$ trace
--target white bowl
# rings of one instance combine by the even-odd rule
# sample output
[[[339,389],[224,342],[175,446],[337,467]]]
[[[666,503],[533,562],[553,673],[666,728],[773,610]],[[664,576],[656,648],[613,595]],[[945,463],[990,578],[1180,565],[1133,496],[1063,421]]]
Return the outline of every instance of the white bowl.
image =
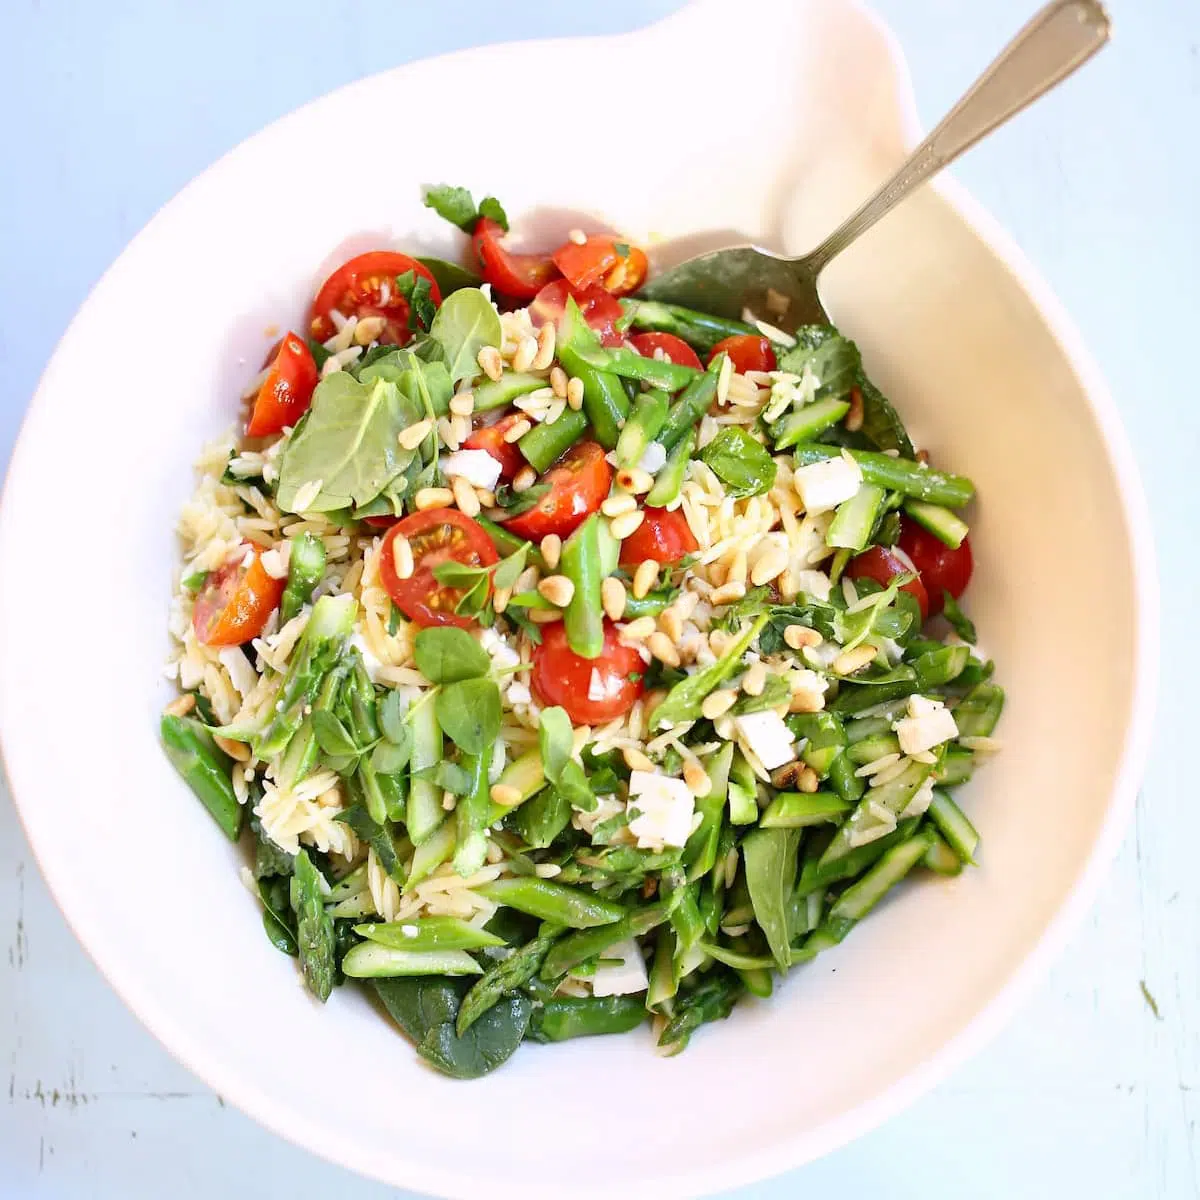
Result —
[[[634,236],[703,234],[691,244],[747,238],[803,252],[880,179],[919,136],[908,81],[895,44],[871,15],[843,0],[706,2],[631,37],[504,45],[419,63],[354,84],[274,124],[197,178],[148,225],[93,291],[49,364],[12,461],[0,523],[0,732],[14,794],[40,866],[75,933],[128,1005],[182,1062],[264,1125],[323,1156],[390,1183],[445,1195],[525,1196],[566,1186],[573,1196],[697,1193],[732,1186],[812,1159],[871,1127],[930,1086],[993,1032],[1060,946],[1094,894],[1131,808],[1151,722],[1157,610],[1149,526],[1130,454],[1106,389],[1062,310],[1010,242],[959,189],[945,182],[921,192],[829,269],[828,304],[936,460],[978,482],[972,529],[978,568],[967,602],[1011,698],[1000,731],[1008,749],[970,785],[966,804],[983,833],[981,867],[956,880],[907,888],[838,949],[789,977],[770,1002],[744,1005],[673,1061],[658,1059],[644,1035],[525,1050],[499,1073],[469,1085],[435,1076],[354,988],[344,988],[322,1009],[263,935],[255,902],[237,882],[238,857],[167,765],[156,740],[175,516],[199,445],[232,423],[238,394],[268,345],[267,325],[297,320],[323,270],[352,251],[383,244],[447,253],[459,239],[421,204],[422,183],[447,181],[498,194],[534,242],[549,242],[583,220],[606,221]],[[498,89],[504,80],[542,78],[551,63],[558,78],[600,78],[672,109],[695,106],[687,132],[630,148],[579,100],[522,105]],[[390,142],[364,114],[411,110],[414,96],[430,96],[431,129]],[[73,515],[67,540],[51,522],[68,500]]]

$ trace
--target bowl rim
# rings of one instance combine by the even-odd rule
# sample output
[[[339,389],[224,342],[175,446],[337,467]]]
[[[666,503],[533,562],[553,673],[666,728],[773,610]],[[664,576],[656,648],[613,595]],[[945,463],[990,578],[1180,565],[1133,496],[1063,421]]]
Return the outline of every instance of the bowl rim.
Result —
[[[1024,292],[1078,381],[1098,430],[1128,530],[1134,573],[1132,584],[1135,641],[1130,716],[1114,781],[1096,838],[1058,910],[1051,915],[1034,946],[972,1018],[927,1059],[866,1102],[811,1129],[723,1161],[719,1167],[668,1172],[649,1182],[656,1194],[705,1195],[782,1173],[829,1153],[882,1124],[936,1086],[998,1033],[1047,972],[1090,908],[1128,827],[1148,754],[1155,713],[1159,664],[1159,591],[1151,517],[1132,449],[1108,386],[1070,316],[1011,236],[957,181],[943,174],[929,184],[947,203]],[[403,1184],[367,1163],[351,1163],[331,1140],[284,1108],[251,1079],[206,1063],[203,1051],[169,1013],[138,996],[137,980],[112,971],[83,937],[60,897],[66,890],[64,873],[33,837],[8,766],[10,736],[0,722],[0,761],[30,850],[64,919],[109,986],[172,1057],[253,1120],[282,1138],[339,1166],[393,1185],[419,1189],[440,1196],[470,1196],[479,1176],[417,1161],[407,1161]],[[190,191],[278,127],[302,119],[329,97],[373,85],[381,77],[405,72],[411,62],[346,83],[277,118],[224,153],[160,207],[97,280],[55,346],[22,419],[0,496],[0,547],[13,517],[9,488],[30,450],[32,417],[42,400],[50,372],[79,319],[131,248],[144,239]],[[923,136],[909,66],[895,33],[863,0],[836,0],[881,38],[895,74],[895,97],[903,145],[915,146]],[[660,33],[718,8],[722,0],[694,0],[672,14],[627,33],[538,40],[540,45],[625,41]],[[468,58],[498,54],[519,43],[501,42],[412,60],[458,65]],[[529,1195],[527,1187],[494,1181],[489,1185],[498,1197]]]

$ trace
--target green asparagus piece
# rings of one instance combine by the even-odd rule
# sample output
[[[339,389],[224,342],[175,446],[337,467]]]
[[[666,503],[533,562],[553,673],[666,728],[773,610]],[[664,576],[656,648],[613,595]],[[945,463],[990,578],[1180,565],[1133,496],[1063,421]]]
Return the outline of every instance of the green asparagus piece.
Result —
[[[632,414],[628,417],[616,443],[617,465],[626,469],[637,467],[647,447],[661,431],[666,422],[671,398],[663,391],[655,389],[644,393],[635,402]]]
[[[879,821],[874,812],[880,806],[899,816],[932,772],[932,765],[913,760],[902,773],[889,781],[868,790],[852,814],[839,829],[834,838],[821,857],[819,866],[829,866],[855,849],[854,838]]]
[[[446,916],[429,916],[405,921],[368,923],[355,926],[355,934],[391,949],[415,952],[461,950],[473,950],[504,945],[502,938],[459,919]]]
[[[701,821],[689,838],[684,849],[683,860],[688,869],[688,881],[700,880],[710,873],[718,859],[718,849],[723,823],[728,781],[735,748],[732,743],[726,742],[706,761],[705,766],[711,785],[709,794],[696,800],[696,809],[701,815]]]
[[[834,547],[858,551],[863,550],[868,543],[877,518],[882,508],[885,496],[884,490],[876,485],[864,483],[855,495],[839,505],[826,535],[827,544]]]
[[[311,862],[307,852],[301,849],[294,858],[294,871],[291,882],[291,906],[297,917],[297,941],[301,965],[308,988],[321,1002],[325,1002],[332,991],[336,968],[333,918],[325,908],[325,882]]]
[[[759,819],[756,779],[753,770],[743,755],[738,751],[734,755],[729,774],[728,801],[730,822],[734,825],[747,825],[756,823]]]
[[[588,417],[584,412],[566,409],[553,424],[541,423],[536,425],[517,442],[518,448],[529,464],[539,473],[544,472],[581,437],[588,424]]]
[[[545,571],[545,562],[538,548],[483,515],[473,518],[485,531],[491,539],[498,553],[503,559],[521,549],[522,546],[529,546],[526,552],[528,564],[537,566],[541,570]]]
[[[929,818],[964,864],[974,865],[974,855],[980,840],[980,835],[965,814],[948,794],[936,789],[928,811]]]
[[[716,343],[728,337],[759,333],[756,327],[740,321],[720,317],[672,304],[636,298],[625,298],[620,301],[630,325],[637,329],[670,333],[681,338],[702,356],[710,352]]]
[[[482,969],[471,955],[464,950],[444,949],[413,951],[393,948],[375,941],[363,941],[354,946],[342,959],[342,973],[351,978],[386,978],[391,977],[480,975]]]
[[[763,828],[798,828],[816,824],[838,822],[848,814],[852,805],[833,793],[819,791],[814,793],[801,793],[779,792],[762,815],[760,823]]]
[[[993,732],[1003,709],[1005,698],[1003,688],[987,682],[975,686],[954,708],[954,715],[960,737],[990,736]]]
[[[928,830],[929,848],[921,860],[923,866],[937,874],[949,877],[958,875],[962,872],[964,864],[958,855],[936,831]]]
[[[773,440],[777,452],[812,439],[841,420],[849,410],[850,406],[848,402],[829,397],[815,402],[783,418],[774,428]]]
[[[620,920],[626,915],[626,910],[620,905],[601,899],[590,891],[531,876],[498,879],[480,886],[475,890],[487,899],[567,928],[582,929],[608,925]]]
[[[573,1038],[622,1033],[632,1030],[647,1019],[647,1010],[642,997],[622,995],[603,997],[551,997],[539,1008],[535,1009],[530,1028],[530,1036],[541,1042],[558,1042]]]
[[[488,747],[481,755],[463,755],[463,763],[471,780],[467,794],[458,798],[455,809],[456,841],[454,868],[459,875],[470,876],[480,869],[486,861],[488,820],[490,803],[488,770],[493,748]]]
[[[505,372],[499,381],[487,380],[479,384],[472,389],[474,412],[481,412],[507,406],[522,395],[546,386],[546,379],[541,376],[527,373]]]
[[[934,776],[935,781],[939,786],[947,788],[955,787],[969,780],[974,772],[975,758],[974,753],[953,743],[948,746],[940,763],[935,767]]]
[[[601,599],[601,585],[604,575],[601,569],[600,536],[601,518],[594,512],[563,544],[559,571],[575,585],[572,597],[565,611],[564,621],[568,645],[573,652],[584,658],[593,659],[598,657],[604,648],[604,617]]]
[[[666,462],[656,475],[654,484],[646,497],[646,505],[653,507],[665,507],[671,504],[679,497],[687,466],[692,456],[697,440],[696,429],[689,429],[670,451]]]
[[[849,450],[859,466],[865,482],[917,499],[952,508],[963,507],[974,497],[975,489],[973,483],[965,477],[927,469],[913,461],[871,451]],[[805,444],[796,447],[795,462],[798,467],[836,457],[842,453],[842,448],[817,444]]]
[[[409,793],[407,813],[407,831],[414,844],[418,847],[433,835],[442,823],[444,816],[441,790],[432,779],[421,777],[419,773],[437,766],[443,758],[443,735],[437,722],[435,705],[425,701],[416,708],[411,717],[414,741],[410,764],[412,776]]]
[[[596,440],[607,450],[611,450],[616,446],[623,423],[629,410],[630,403],[619,377],[611,373],[595,370],[580,361],[575,367],[567,369],[581,380],[583,387],[583,411],[591,425]]]
[[[303,606],[309,601],[314,590],[323,577],[326,565],[326,553],[323,541],[310,532],[305,532],[290,541],[290,551],[287,581],[280,603],[280,623],[285,624],[298,614]]]
[[[720,368],[725,355],[717,356],[704,372],[697,373],[693,371],[691,381],[671,408],[657,439],[670,453],[688,432],[696,426],[707,412],[715,399]]]
[[[544,923],[535,937],[508,957],[489,968],[473,986],[464,998],[456,1019],[456,1028],[460,1038],[471,1025],[506,994],[518,990],[536,975],[562,934],[562,927],[549,923]]]
[[[910,500],[904,503],[904,510],[908,515],[951,548],[957,549],[968,534],[968,527],[964,521],[946,507],[915,500]]]
[[[674,906],[666,900],[629,911],[621,920],[606,925],[569,934],[556,944],[547,956],[540,970],[541,978],[549,983],[557,980],[580,963],[598,956],[613,946],[634,936],[642,936],[669,919]]]
[[[233,841],[238,841],[245,816],[245,809],[237,801],[231,778],[233,760],[216,746],[210,733],[200,721],[166,714],[161,718],[160,735],[168,759],[224,832]]]
[[[402,889],[402,893],[408,893],[420,882],[431,875],[441,864],[450,860],[454,852],[456,833],[455,823],[450,820],[443,820],[420,844],[415,846],[408,877]]]
[[[728,1017],[744,989],[744,984],[736,973],[715,969],[707,974],[696,988],[676,998],[674,1015],[664,1028],[659,1040],[659,1046],[672,1054],[682,1051],[697,1028],[707,1022]]]
[[[890,849],[912,835],[920,823],[920,818],[914,817],[901,820],[894,832],[853,849],[846,855],[829,864],[821,865],[819,853],[805,859],[794,895],[802,899],[823,891],[828,886],[856,877],[877,861]]]

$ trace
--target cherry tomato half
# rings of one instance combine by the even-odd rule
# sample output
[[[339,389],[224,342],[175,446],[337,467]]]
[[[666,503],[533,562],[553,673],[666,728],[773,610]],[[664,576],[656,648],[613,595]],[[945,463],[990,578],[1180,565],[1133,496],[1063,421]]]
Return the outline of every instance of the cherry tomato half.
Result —
[[[661,508],[645,507],[643,521],[633,533],[621,543],[619,561],[621,565],[636,567],[641,562],[649,559],[661,563],[674,563],[698,549],[698,544],[682,511],[670,511]]]
[[[661,350],[668,361],[678,365],[700,368],[701,362],[694,350],[682,339],[672,334],[661,332],[645,332],[634,335],[630,340],[635,350],[644,357],[653,358],[656,350]]]
[[[604,623],[604,646],[596,659],[585,659],[569,649],[564,624],[557,623],[541,627],[542,642],[534,649],[531,687],[543,705],[557,705],[563,707],[575,725],[594,725],[610,721],[627,713],[644,690],[643,674],[646,668],[638,651],[621,643],[617,631],[607,619]]]
[[[644,252],[608,235],[591,235],[581,244],[569,241],[559,248],[552,257],[556,266],[575,289],[581,290],[600,283],[615,296],[636,290],[645,279],[648,263]]]
[[[933,534],[905,516],[902,520],[898,546],[909,556],[920,575],[928,596],[930,613],[936,615],[944,606],[944,591],[949,591],[956,600],[968,586],[973,570],[973,557],[968,537],[957,549],[950,548]]]
[[[505,232],[502,226],[489,218],[482,217],[477,221],[472,237],[473,245],[484,279],[502,294],[516,300],[530,300],[559,273],[552,259],[546,255],[508,253],[501,244]]]
[[[532,508],[506,521],[505,526],[509,531],[532,541],[539,541],[551,532],[564,538],[572,532],[593,512],[597,511],[610,490],[613,472],[602,447],[595,442],[585,441],[576,444],[553,466],[538,481],[551,487]]]
[[[770,342],[766,337],[746,334],[733,336],[720,340],[711,350],[708,359],[709,363],[718,354],[723,351],[728,354],[736,371],[742,373],[749,371],[772,371],[776,369],[777,359]]]
[[[436,305],[441,305],[441,293],[431,273],[415,259],[397,252],[379,250],[358,255],[342,265],[325,281],[314,300],[310,316],[311,337],[322,342],[335,335],[336,328],[329,314],[335,309],[344,316],[381,316],[388,322],[378,340],[384,343],[403,345],[414,335],[408,325],[409,307],[407,300],[399,293],[395,283],[396,277],[411,271],[429,280],[431,297]]]
[[[498,555],[490,538],[482,527],[456,509],[438,508],[409,515],[387,531],[380,549],[379,570],[384,587],[395,604],[410,619],[423,626],[446,625],[468,627],[475,623],[473,618],[456,613],[455,608],[464,595],[463,590],[439,584],[433,572],[437,565],[453,561],[467,566],[484,567],[497,563]],[[403,534],[412,549],[414,569],[410,577],[401,580],[396,573],[393,545],[397,536]]]
[[[193,609],[193,626],[196,636],[201,643],[212,646],[231,646],[244,644],[260,634],[280,601],[287,580],[273,578],[262,565],[260,551],[247,545],[236,559],[209,573],[204,585],[195,598]],[[246,553],[253,552],[253,558],[247,566]]]
[[[525,460],[515,443],[509,443],[504,440],[504,435],[514,424],[525,418],[521,412],[512,412],[493,424],[482,426],[472,432],[463,444],[464,449],[483,450],[501,464],[501,478],[510,479],[525,465]]]
[[[294,425],[308,408],[318,380],[318,371],[308,346],[297,334],[290,332],[282,339],[269,372],[256,397],[246,431],[248,437],[263,437],[280,432],[284,427]]]
[[[852,559],[848,565],[846,573],[851,579],[869,578],[886,587],[896,575],[912,573],[895,552],[885,547],[873,546]],[[901,589],[913,595],[919,602],[922,619],[928,616],[930,609],[929,596],[921,580],[918,576],[906,584]]]
[[[564,278],[551,282],[541,289],[529,306],[531,322],[537,327],[551,322],[558,323],[563,316],[568,296],[574,296],[586,323],[600,336],[601,343],[608,346],[620,346],[623,339],[615,330],[615,324],[623,314],[618,301],[602,287],[595,285],[582,289],[574,289]]]

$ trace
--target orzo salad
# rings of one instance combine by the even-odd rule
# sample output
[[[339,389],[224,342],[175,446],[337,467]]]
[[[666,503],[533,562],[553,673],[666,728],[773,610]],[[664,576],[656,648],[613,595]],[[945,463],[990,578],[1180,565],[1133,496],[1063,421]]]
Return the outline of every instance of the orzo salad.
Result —
[[[698,1029],[843,939],[910,871],[954,876],[973,861],[979,837],[952,794],[990,752],[1004,696],[958,602],[973,571],[964,513],[975,487],[917,452],[895,410],[866,377],[856,345],[830,326],[790,327],[779,297],[737,322],[637,297],[647,255],[618,237],[575,230],[552,255],[512,253],[500,204],[440,186],[425,201],[470,236],[469,267],[380,249],[349,260],[322,284],[303,327],[285,334],[245,393],[239,429],[203,451],[197,488],[178,521],[184,556],[170,618],[176,696],[161,719],[166,753],[226,835],[253,850],[244,874],[272,944],[293,958],[317,1000],[348,978],[366,981],[423,1058],[453,1077],[476,1077],[502,1064],[522,1043],[622,1032],[648,1022],[662,1051],[679,1052]]]

